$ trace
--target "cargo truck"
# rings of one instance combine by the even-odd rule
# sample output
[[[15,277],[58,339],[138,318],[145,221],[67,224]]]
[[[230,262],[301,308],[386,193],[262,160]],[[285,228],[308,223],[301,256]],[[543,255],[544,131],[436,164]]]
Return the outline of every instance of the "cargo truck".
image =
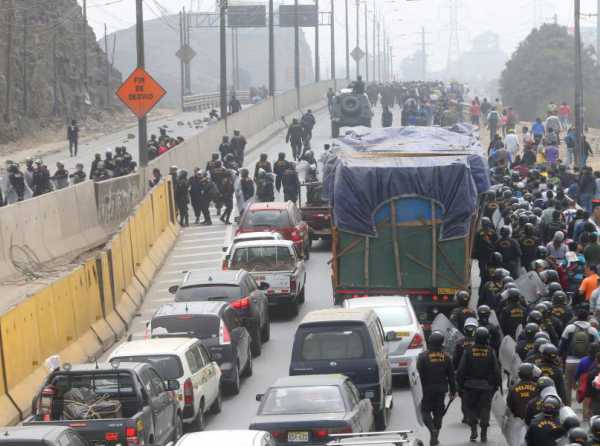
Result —
[[[471,136],[436,127],[406,127],[372,130],[365,134],[350,133],[339,140],[339,147],[332,152],[324,167],[324,195],[329,201],[332,213],[332,276],[334,303],[339,304],[349,298],[370,295],[406,295],[410,297],[420,322],[426,329],[439,312],[447,314],[455,307],[454,292],[469,287],[471,279],[471,253],[478,220],[479,198],[490,186],[487,164],[478,141]]]

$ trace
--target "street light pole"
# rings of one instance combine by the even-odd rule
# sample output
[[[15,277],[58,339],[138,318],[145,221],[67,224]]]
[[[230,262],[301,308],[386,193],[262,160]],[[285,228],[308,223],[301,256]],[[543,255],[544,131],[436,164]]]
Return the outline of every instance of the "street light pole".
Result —
[[[297,103],[297,108],[300,109],[300,70],[299,65],[300,61],[299,52],[299,25],[298,10],[299,2],[298,0],[294,0],[294,76],[296,93]]]
[[[346,55],[346,79],[348,80],[350,79],[350,75],[349,60],[350,59],[349,52],[350,54],[349,45],[349,23],[348,4],[348,0],[345,0],[345,33]]]
[[[330,47],[331,53],[330,57],[331,61],[331,80],[334,81],[335,86],[336,73],[335,60],[335,28],[334,26],[335,22],[334,18],[335,16],[334,12],[335,6],[334,8],[335,0],[331,0],[330,30],[331,34],[330,39]]]
[[[136,35],[137,57],[137,64],[138,68],[145,69],[144,38],[143,5],[143,0],[136,0]],[[138,119],[138,137],[139,163],[140,167],[146,167],[148,163],[148,155],[146,147],[147,145],[147,119],[145,115],[144,117]]]
[[[580,0],[575,0],[574,11],[575,16],[574,20],[575,32],[575,114],[576,140],[576,148],[575,152],[576,160],[576,165],[581,168],[584,167],[584,163],[585,157],[583,139],[583,106],[582,102],[583,96],[582,68],[581,47],[580,16]]]
[[[369,74],[368,59],[369,55],[368,50],[368,17],[367,2],[365,2],[364,5],[364,21],[365,49],[365,79],[368,83],[369,79]]]
[[[269,27],[268,31],[269,41],[268,45],[269,47],[269,65],[268,69],[269,95],[274,97],[275,93],[275,61],[274,38],[274,7],[273,0],[269,0],[268,12],[269,18]]]
[[[225,121],[225,125],[227,128],[227,65],[226,34],[226,18],[227,0],[220,0],[219,8],[220,44],[220,108],[221,116]]]
[[[359,16],[359,0],[356,0],[356,48],[359,48],[360,43],[359,40],[359,27],[360,23]],[[357,79],[360,74],[360,59],[356,57],[355,63],[356,61],[356,75]]]
[[[317,22],[315,26],[315,82],[320,82],[320,67],[319,44],[319,21],[320,17],[319,8],[319,0],[315,0],[315,2],[317,13]]]

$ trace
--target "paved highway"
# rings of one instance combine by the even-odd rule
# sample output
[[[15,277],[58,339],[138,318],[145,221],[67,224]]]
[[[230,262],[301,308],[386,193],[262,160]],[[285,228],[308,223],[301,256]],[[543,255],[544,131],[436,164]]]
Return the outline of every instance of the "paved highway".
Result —
[[[332,307],[332,293],[329,268],[330,248],[326,243],[317,242],[313,246],[311,257],[307,264],[307,282],[306,301],[297,317],[292,320],[275,315],[272,320],[271,339],[263,348],[261,357],[255,360],[253,376],[243,380],[239,396],[225,398],[222,414],[207,418],[207,429],[246,429],[257,408],[255,394],[262,392],[278,377],[287,375],[293,337],[298,323],[308,311]],[[222,247],[231,237],[234,228],[225,226],[215,219],[215,224],[209,227],[193,225],[183,229],[175,247],[155,279],[138,317],[133,322],[130,332],[136,337],[143,334],[146,322],[160,305],[172,301],[172,297],[167,290],[169,286],[179,283],[184,271],[219,268]],[[388,429],[412,429],[428,443],[429,438],[425,430],[417,424],[411,395],[405,380],[398,380],[395,385],[392,421]],[[455,401],[448,413],[440,439],[443,445],[467,445],[469,433],[468,426],[461,424],[460,401]],[[313,133],[313,144],[317,160],[321,153],[323,145],[330,140],[328,113],[324,111],[317,114],[317,125]],[[283,151],[290,154],[289,146],[285,145],[282,134],[278,136],[247,156],[248,166],[253,166],[260,152],[267,152],[271,160],[275,159],[278,152]],[[506,444],[493,420],[488,444],[493,446]],[[379,110],[373,121],[376,126],[380,123]],[[399,123],[399,113],[396,109],[395,122]],[[187,166],[189,172],[196,166]]]

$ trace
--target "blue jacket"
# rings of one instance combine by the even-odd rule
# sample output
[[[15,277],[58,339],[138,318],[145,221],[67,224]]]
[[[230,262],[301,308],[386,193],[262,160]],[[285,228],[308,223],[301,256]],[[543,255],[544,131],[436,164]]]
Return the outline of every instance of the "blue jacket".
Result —
[[[545,131],[544,125],[541,123],[537,123],[537,122],[533,124],[532,129],[532,134],[535,135],[544,135]]]

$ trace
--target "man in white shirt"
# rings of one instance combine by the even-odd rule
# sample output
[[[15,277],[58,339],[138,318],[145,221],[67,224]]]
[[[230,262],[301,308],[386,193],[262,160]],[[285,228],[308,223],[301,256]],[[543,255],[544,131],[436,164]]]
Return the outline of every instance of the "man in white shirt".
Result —
[[[510,153],[512,162],[514,160],[519,151],[519,141],[518,137],[515,133],[514,129],[509,129],[504,141],[506,150]]]

